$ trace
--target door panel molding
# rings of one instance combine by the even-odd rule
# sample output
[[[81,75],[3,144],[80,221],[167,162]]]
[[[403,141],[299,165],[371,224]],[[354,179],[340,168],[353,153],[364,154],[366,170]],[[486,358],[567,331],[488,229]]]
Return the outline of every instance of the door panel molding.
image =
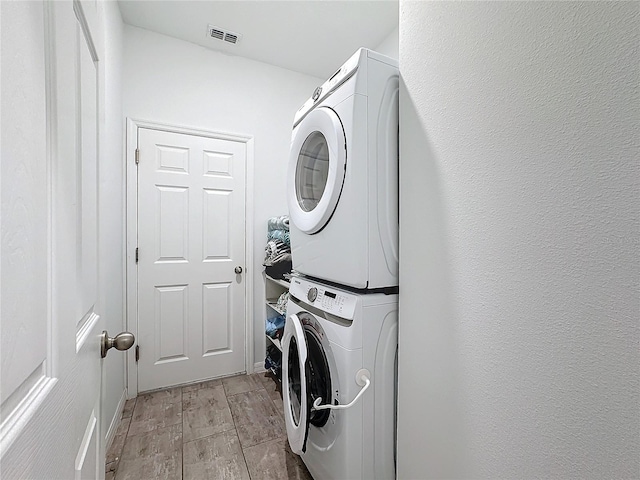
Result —
[[[2,168],[3,184],[1,213],[2,219],[2,323],[0,330],[1,387],[0,394],[0,460],[19,436],[51,391],[55,381],[51,367],[53,318],[51,310],[52,272],[51,256],[52,242],[52,222],[48,214],[52,204],[52,155],[49,136],[56,121],[53,76],[55,69],[55,51],[51,45],[55,39],[51,5],[45,4],[2,4],[3,71],[2,76]],[[3,60],[5,56],[33,60],[18,62]],[[26,28],[36,23],[45,27],[38,30]]]
[[[7,399],[2,405],[0,409],[1,416],[3,420],[0,426],[0,452],[6,452],[12,444],[14,439],[22,432],[24,425],[30,421],[31,417],[37,413],[56,383],[58,379],[46,376],[46,362],[42,362],[34,371]]]
[[[92,474],[96,473],[98,468],[98,458],[89,454],[95,450],[95,445],[98,441],[98,421],[95,410],[91,412],[85,431],[76,456],[75,467],[75,480],[80,480],[83,478],[91,478]]]
[[[6,478],[72,478],[82,436],[90,416],[92,441],[84,442],[82,465],[89,478],[104,478],[104,445],[101,427],[102,366],[97,339],[103,322],[96,284],[97,254],[83,255],[78,233],[83,226],[82,210],[78,206],[78,192],[94,192],[87,198],[86,209],[94,217],[87,228],[97,231],[97,175],[81,176],[91,166],[93,173],[101,153],[99,149],[101,98],[101,76],[94,45],[87,45],[87,38],[102,38],[102,18],[95,2],[85,5],[95,10],[94,22],[81,26],[85,3],[61,2],[8,2],[2,4],[2,42],[8,53],[6,66],[3,57],[2,136],[11,140],[3,148],[2,176],[11,190],[3,188],[2,291],[3,307],[2,328],[2,387],[0,437],[1,477]],[[84,244],[93,252],[98,252],[99,238],[94,233]],[[81,290],[78,285],[86,284],[84,271],[93,278],[90,290]],[[22,218],[12,219],[4,214],[5,207]]]
[[[138,309],[137,297],[138,274],[136,269],[137,227],[137,219],[138,215],[136,153],[138,141],[138,130],[142,128],[180,134],[191,135],[215,139],[244,143],[246,148],[245,189],[245,283],[245,367],[248,374],[254,372],[253,283],[253,268],[254,264],[253,245],[253,182],[254,138],[250,135],[208,130],[198,128],[161,123],[128,117],[126,121],[126,184],[124,204],[126,205],[125,261],[126,283],[126,329],[138,337],[137,315]],[[138,392],[138,375],[134,349],[127,351],[127,398],[134,398]],[[221,172],[215,171],[215,175],[223,176]],[[223,171],[221,165],[213,165]]]

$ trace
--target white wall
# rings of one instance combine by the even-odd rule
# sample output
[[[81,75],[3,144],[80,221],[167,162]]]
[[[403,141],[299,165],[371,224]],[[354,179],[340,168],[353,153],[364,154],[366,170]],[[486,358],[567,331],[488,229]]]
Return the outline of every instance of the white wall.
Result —
[[[493,2],[402,2],[400,22],[401,108],[401,221],[398,472],[400,478],[638,478],[640,474],[639,314],[639,117],[639,3]]]
[[[104,109],[101,113],[101,133],[102,149],[99,161],[99,193],[100,223],[99,227],[100,249],[99,282],[106,328],[110,335],[114,336],[125,330],[124,299],[124,251],[123,247],[124,233],[124,176],[124,153],[123,144],[124,134],[122,106],[122,58],[123,24],[117,3],[108,1],[100,4],[103,10],[104,32],[104,57],[101,63],[102,89]],[[105,373],[103,389],[105,393],[103,407],[104,431],[106,436],[110,434],[109,428],[117,427],[117,422],[120,418],[119,402],[123,399],[125,388],[125,354],[114,350],[104,360]]]
[[[254,361],[260,364],[264,359],[264,280],[262,276],[268,217],[288,213],[284,192],[290,139],[294,113],[324,80],[250,60],[223,54],[192,44],[135,27],[125,26],[124,85],[124,116],[133,118],[208,130],[253,135],[254,139],[254,265],[250,266],[248,279],[254,282]]]
[[[377,46],[374,49],[374,50],[397,60],[399,57],[399,28],[397,27]]]

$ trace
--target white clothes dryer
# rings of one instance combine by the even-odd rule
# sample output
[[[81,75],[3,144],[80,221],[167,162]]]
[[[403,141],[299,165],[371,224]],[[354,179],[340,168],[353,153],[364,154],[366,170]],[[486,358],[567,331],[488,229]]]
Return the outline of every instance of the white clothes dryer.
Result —
[[[397,295],[371,294],[357,294],[318,283],[302,277],[292,277],[285,329],[282,340],[283,354],[282,388],[286,429],[291,450],[300,455],[314,479],[395,479],[397,340]],[[361,395],[363,387],[356,382],[356,375],[364,372],[371,383]],[[320,409],[327,405],[343,407],[350,404],[346,409]]]
[[[293,268],[298,273],[357,289],[376,289],[398,286],[398,68],[395,60],[362,47],[330,77],[295,114],[290,153],[287,188]]]

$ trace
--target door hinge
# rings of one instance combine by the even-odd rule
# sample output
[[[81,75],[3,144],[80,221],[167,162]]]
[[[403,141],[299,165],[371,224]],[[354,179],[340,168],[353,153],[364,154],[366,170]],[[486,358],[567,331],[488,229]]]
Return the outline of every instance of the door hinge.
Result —
[[[139,149],[136,149],[135,152],[135,163],[138,164],[139,164]]]
[[[140,248],[136,247],[135,254],[135,260],[136,264],[138,263],[139,259],[139,249]]]
[[[140,349],[139,345],[136,345],[135,350],[135,361],[138,362],[140,357]]]

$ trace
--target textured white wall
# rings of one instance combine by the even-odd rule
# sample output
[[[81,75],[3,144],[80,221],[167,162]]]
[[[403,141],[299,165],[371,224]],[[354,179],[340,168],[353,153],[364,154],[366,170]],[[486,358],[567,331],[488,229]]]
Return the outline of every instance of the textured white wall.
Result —
[[[253,275],[247,278],[254,282],[254,343],[255,363],[264,361],[264,281],[262,276],[268,217],[288,213],[285,197],[286,173],[294,113],[324,80],[250,60],[220,53],[199,46],[135,27],[125,26],[124,82],[124,116],[133,118],[215,131],[254,135],[254,264],[251,269]]]
[[[102,2],[104,29],[104,59],[100,63],[103,82],[101,92],[104,96],[104,109],[101,116],[102,126],[102,149],[99,166],[100,246],[100,289],[107,332],[113,337],[125,329],[124,300],[124,251],[123,247],[124,233],[124,184],[123,180],[124,160],[124,151],[123,147],[124,133],[122,110],[122,59],[123,25],[117,3],[113,2]],[[125,354],[118,352],[113,352],[104,359],[105,376],[103,414],[105,435],[116,414],[119,418],[118,403],[122,398],[125,387]]]
[[[400,28],[401,102],[401,220],[398,478],[640,478],[639,320],[640,316],[639,193],[639,4],[635,2],[401,2]]]

